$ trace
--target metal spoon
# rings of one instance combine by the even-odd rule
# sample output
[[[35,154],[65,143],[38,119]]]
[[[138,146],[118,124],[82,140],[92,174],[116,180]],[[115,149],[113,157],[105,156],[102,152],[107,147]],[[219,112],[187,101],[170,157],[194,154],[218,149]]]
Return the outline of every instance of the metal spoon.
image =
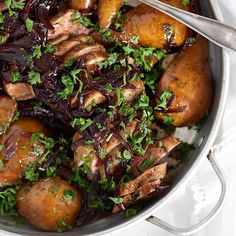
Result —
[[[219,46],[223,47],[223,48],[232,50],[236,53],[236,29],[226,25],[218,21],[192,13],[182,10],[166,4],[158,0],[138,0],[172,17],[186,25],[190,28],[202,35]]]

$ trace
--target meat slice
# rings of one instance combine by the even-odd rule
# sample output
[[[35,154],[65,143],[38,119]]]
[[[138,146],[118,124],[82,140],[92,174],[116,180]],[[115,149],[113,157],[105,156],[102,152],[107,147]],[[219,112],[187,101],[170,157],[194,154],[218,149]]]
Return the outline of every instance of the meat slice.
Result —
[[[162,179],[165,177],[167,170],[167,163],[165,163],[153,167],[149,169],[135,179],[121,185],[119,189],[119,192],[118,197],[121,197],[134,192],[140,187],[146,183]]]
[[[136,97],[144,92],[145,88],[144,84],[142,80],[137,80],[139,81],[129,81],[129,83],[134,87],[132,88],[123,88],[121,92],[122,92],[123,97],[124,97],[126,102],[132,102],[135,98]],[[95,104],[97,105],[102,103],[106,101],[106,98],[100,91],[94,90],[92,92],[85,96],[84,105],[84,109],[87,109],[91,104]],[[113,95],[112,93],[111,95]]]
[[[73,21],[72,17],[75,11],[70,9],[63,12],[56,16],[51,19],[51,23],[54,28],[53,30],[49,30],[48,35],[48,39],[50,40],[55,39],[63,35],[74,35],[72,36],[84,34],[86,35],[89,34],[91,30],[87,28],[83,25],[82,24],[73,22]]]
[[[13,119],[17,109],[17,105],[16,101],[11,98],[7,96],[0,96],[0,135],[2,135],[6,129],[6,127],[8,127]]]
[[[10,96],[18,101],[22,101],[34,98],[35,96],[33,89],[31,85],[27,83],[21,83],[21,82],[13,84],[13,83],[4,82],[4,88],[6,93]]]
[[[80,35],[75,37],[74,37],[67,40],[63,41],[56,45],[56,52],[54,54],[57,56],[62,56],[64,55],[75,47],[80,45],[81,44],[88,43],[92,38],[90,36],[84,35]]]
[[[99,169],[104,168],[104,165],[100,158],[95,151],[92,145],[81,144],[76,147],[76,148],[74,152],[74,159],[78,166],[82,166],[84,163],[84,159],[85,157],[89,157],[90,161],[90,172],[91,172],[88,176],[90,179],[93,178],[94,174],[97,174]],[[101,144],[102,151],[103,149],[106,154],[109,154],[113,150],[119,146],[123,141],[124,140],[126,140],[129,135],[136,129],[137,125],[137,121],[133,120],[133,121],[127,123],[126,126],[125,130],[120,131],[119,135],[113,135],[108,142],[104,140]],[[82,137],[83,136],[77,133],[76,133],[73,139],[73,142],[79,141]]]
[[[171,136],[170,136],[159,140],[159,141],[149,146],[146,152],[143,156],[139,156],[132,159],[130,163],[134,174],[136,176],[140,175],[142,172],[142,170],[140,170],[141,165],[147,160],[151,158],[152,158],[152,166],[157,164],[160,159],[161,159],[168,154],[171,150],[177,146],[180,142],[179,140]]]
[[[126,208],[132,204],[133,204],[137,201],[141,199],[143,199],[148,198],[150,194],[154,192],[160,187],[161,183],[160,179],[155,181],[151,182],[145,184],[139,188],[133,193],[127,195],[123,197],[123,200],[122,205]],[[119,205],[115,205],[112,212],[113,214],[117,213],[121,211],[121,207]]]
[[[75,47],[71,50],[64,56],[64,59],[65,63],[68,59],[72,59],[74,60],[78,59],[83,56],[93,52],[102,52],[106,53],[106,51],[104,47],[102,45],[98,44],[80,44],[79,46]]]

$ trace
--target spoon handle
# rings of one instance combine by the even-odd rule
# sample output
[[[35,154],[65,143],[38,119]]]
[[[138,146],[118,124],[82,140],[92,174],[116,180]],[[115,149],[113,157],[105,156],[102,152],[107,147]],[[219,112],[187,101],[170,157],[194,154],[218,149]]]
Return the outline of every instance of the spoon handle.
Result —
[[[205,17],[192,13],[182,10],[166,4],[158,0],[138,0],[176,19],[186,25],[190,28],[202,35],[219,46],[223,47],[223,48],[232,50],[236,53],[236,29],[228,26],[218,21]]]

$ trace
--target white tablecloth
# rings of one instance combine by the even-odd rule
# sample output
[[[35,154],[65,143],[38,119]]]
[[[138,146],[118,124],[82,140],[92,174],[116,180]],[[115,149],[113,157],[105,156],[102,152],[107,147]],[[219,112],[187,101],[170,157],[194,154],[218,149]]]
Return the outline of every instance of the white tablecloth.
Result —
[[[193,236],[236,236],[236,155],[235,151],[236,147],[236,54],[230,54],[231,62],[231,67],[230,90],[229,90],[227,106],[225,112],[223,121],[215,142],[215,147],[217,159],[225,174],[228,185],[228,193],[226,202],[219,214],[215,217],[211,223],[202,230]],[[198,222],[210,211],[219,197],[220,185],[206,158],[201,164],[200,167],[193,177],[180,189],[178,191],[174,199],[166,203],[161,210],[155,213],[155,215],[164,220],[177,226],[189,226]],[[110,234],[109,236],[129,236],[133,235],[138,236],[151,236],[155,235],[164,236],[173,236],[173,234],[168,233],[153,225],[144,221],[127,228],[120,232]],[[232,25],[236,28],[236,0],[218,0],[225,22]],[[215,2],[216,0],[210,0]]]

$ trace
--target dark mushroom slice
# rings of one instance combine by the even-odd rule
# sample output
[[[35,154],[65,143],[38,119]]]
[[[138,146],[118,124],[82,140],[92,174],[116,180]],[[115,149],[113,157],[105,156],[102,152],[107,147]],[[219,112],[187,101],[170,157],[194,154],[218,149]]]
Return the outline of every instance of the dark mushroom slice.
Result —
[[[49,132],[47,127],[41,122],[35,119],[27,118],[21,118],[16,121],[9,127],[8,132],[1,137],[0,142],[2,149],[0,153],[0,158],[3,164],[2,168],[0,170],[0,187],[10,184],[15,184],[24,174],[24,167],[25,167],[38,162],[40,156],[45,152],[45,148],[43,144],[38,142],[31,143],[31,138],[33,133],[42,133],[48,136]]]
[[[108,28],[111,24],[113,20],[119,11],[123,3],[123,0],[99,0],[98,5],[98,12],[99,24],[101,28]]]
[[[7,131],[6,130],[10,124],[14,117],[16,113],[17,109],[17,104],[15,100],[7,96],[0,96],[0,135]]]
[[[49,42],[52,40],[54,40],[64,35],[73,36],[81,35],[81,34],[85,35],[89,34],[91,30],[87,28],[83,25],[79,23],[75,23],[73,20],[73,18],[74,10],[69,9],[64,12],[63,12],[56,16],[51,19],[51,23],[54,28],[55,29],[49,30],[48,34],[48,38]]]
[[[141,167],[142,167],[142,165],[145,161],[150,160],[152,166],[156,165],[160,160],[168,154],[171,150],[177,146],[180,142],[179,140],[171,136],[158,140],[160,141],[156,142],[148,147],[146,152],[144,155],[132,158],[131,162],[130,162],[134,175],[136,176],[140,175],[143,171]]]
[[[17,83],[11,83],[3,81],[5,92],[11,97],[18,101],[21,101],[28,100],[36,97],[35,96],[32,86],[30,84],[21,82]]]
[[[74,225],[77,218],[80,212],[81,206],[81,195],[75,188],[70,185],[65,181],[58,177],[51,177],[42,179],[32,185],[23,185],[18,191],[16,197],[17,209],[19,213],[27,222],[36,227],[43,230],[48,231],[56,231],[60,232],[71,229]]]

